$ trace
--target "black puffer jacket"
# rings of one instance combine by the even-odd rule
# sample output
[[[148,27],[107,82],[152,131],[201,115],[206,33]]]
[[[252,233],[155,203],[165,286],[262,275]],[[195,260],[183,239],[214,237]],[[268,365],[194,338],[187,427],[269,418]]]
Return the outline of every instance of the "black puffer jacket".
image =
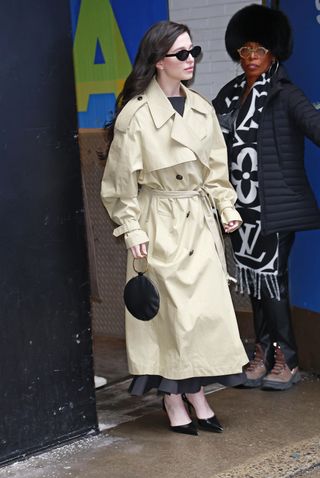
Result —
[[[266,235],[274,232],[295,231],[320,228],[320,211],[315,199],[306,175],[304,165],[304,137],[308,138],[320,147],[320,111],[316,110],[299,88],[292,84],[286,74],[282,66],[273,78],[273,83],[266,103],[263,110],[258,132],[258,170],[259,192],[261,207],[261,218],[262,234]],[[225,99],[235,81],[235,79],[222,88],[218,95],[212,102],[217,114],[226,112]]]

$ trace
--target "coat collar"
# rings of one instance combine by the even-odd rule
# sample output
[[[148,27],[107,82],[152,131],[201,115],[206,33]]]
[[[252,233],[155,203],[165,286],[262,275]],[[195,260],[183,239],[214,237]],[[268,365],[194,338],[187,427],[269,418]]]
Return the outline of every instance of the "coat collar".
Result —
[[[145,92],[152,117],[156,127],[161,128],[176,112],[155,78],[154,76]],[[208,114],[208,109],[204,108],[203,100],[197,95],[189,93],[191,92],[181,83],[181,87],[186,97],[185,112],[189,109],[193,109],[203,114]]]
[[[171,129],[171,138],[177,142],[191,150],[202,163],[208,166],[208,158],[205,153],[203,145],[201,141],[207,134],[204,128],[196,132],[194,123],[195,117],[191,114],[193,110],[202,115],[209,115],[211,111],[211,106],[199,95],[189,90],[181,84],[186,99],[183,117],[177,113],[154,77],[146,91],[146,97],[153,120],[157,129],[162,128],[172,116],[173,118]]]

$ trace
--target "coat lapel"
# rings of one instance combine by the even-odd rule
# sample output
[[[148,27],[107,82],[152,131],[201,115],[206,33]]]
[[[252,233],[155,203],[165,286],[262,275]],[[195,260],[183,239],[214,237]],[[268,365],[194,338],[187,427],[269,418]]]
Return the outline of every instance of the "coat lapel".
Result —
[[[147,89],[146,92],[147,99],[152,118],[157,129],[159,129],[165,125],[171,117],[175,116],[175,111],[170,102],[165,95],[163,91],[159,85],[154,77]]]
[[[203,146],[200,139],[196,134],[191,128],[184,118],[183,118],[178,114],[176,114],[174,119],[172,128],[171,133],[171,138],[177,142],[193,151],[196,156],[203,162]]]
[[[151,114],[155,125],[157,129],[168,126],[171,128],[171,138],[177,142],[191,150],[203,164],[208,165],[208,159],[205,154],[204,147],[201,141],[206,135],[206,130],[197,128],[196,114],[204,115],[208,115],[210,111],[210,104],[207,109],[203,105],[203,101],[197,101],[197,97],[182,85],[186,98],[185,110],[183,118],[175,111],[170,102],[154,77],[147,90],[146,93]],[[172,118],[170,126],[168,122]]]

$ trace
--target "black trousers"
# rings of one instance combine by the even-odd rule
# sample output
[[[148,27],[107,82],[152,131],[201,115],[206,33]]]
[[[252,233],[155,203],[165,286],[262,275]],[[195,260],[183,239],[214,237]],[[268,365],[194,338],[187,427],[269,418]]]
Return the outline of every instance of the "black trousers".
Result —
[[[277,342],[285,356],[286,362],[290,369],[298,366],[297,348],[291,321],[291,316],[288,287],[288,259],[294,240],[294,233],[289,233],[279,233],[279,240],[278,282],[280,290],[280,300],[275,299],[271,299],[265,284],[261,287],[261,299],[250,297],[252,304],[256,342],[260,343],[265,353],[265,359],[268,369],[272,368],[274,361],[274,348],[273,343]]]

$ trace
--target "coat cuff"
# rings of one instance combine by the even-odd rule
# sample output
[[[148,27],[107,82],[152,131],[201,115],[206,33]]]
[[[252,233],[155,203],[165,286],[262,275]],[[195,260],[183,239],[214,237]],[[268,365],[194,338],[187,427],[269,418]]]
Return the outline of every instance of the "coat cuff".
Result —
[[[124,238],[127,250],[128,249],[137,245],[149,242],[149,239],[147,235],[144,231],[140,229],[136,229],[125,234]]]
[[[240,215],[236,209],[232,207],[228,206],[230,207],[225,207],[221,212],[221,220],[223,224],[227,224],[231,221],[240,221],[242,224],[242,219]]]
[[[119,237],[121,235],[135,230],[140,229],[140,225],[138,221],[134,220],[131,220],[114,229],[113,234],[115,237]]]

